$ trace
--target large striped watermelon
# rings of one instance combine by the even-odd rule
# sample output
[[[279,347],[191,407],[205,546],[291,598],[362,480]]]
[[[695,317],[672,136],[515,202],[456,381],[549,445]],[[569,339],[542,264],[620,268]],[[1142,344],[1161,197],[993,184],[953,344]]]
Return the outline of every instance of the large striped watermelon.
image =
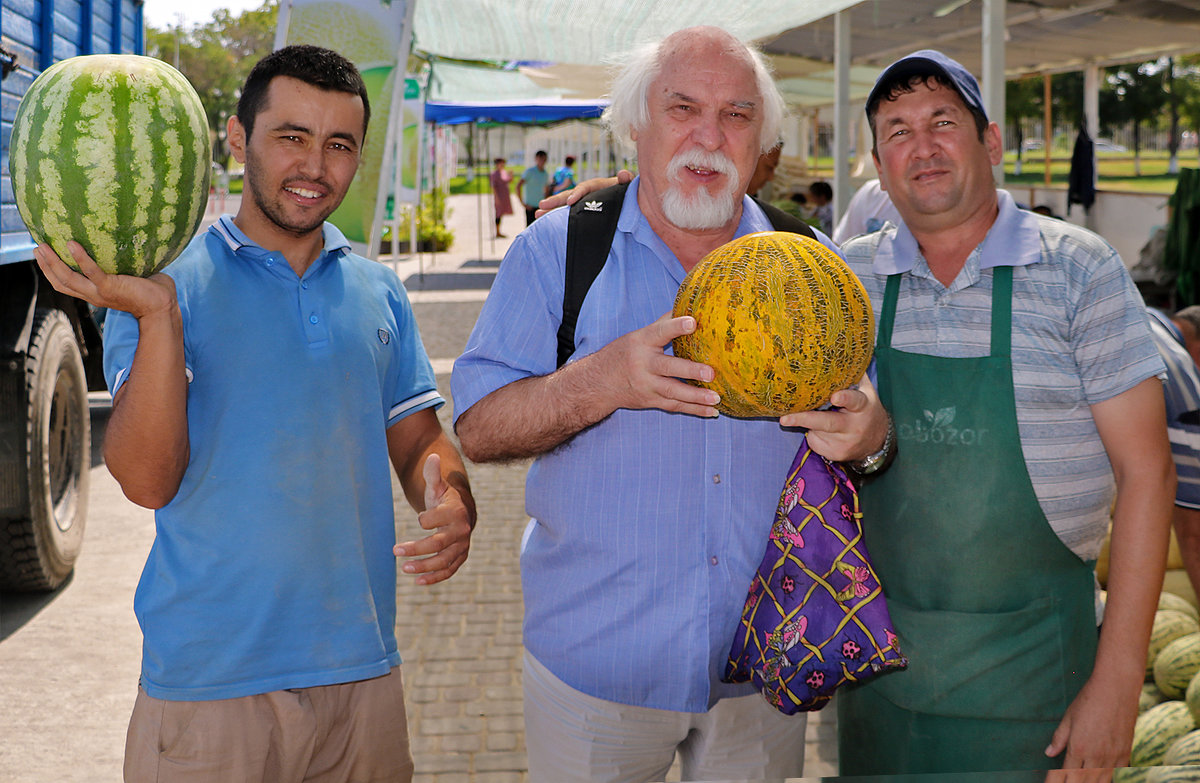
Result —
[[[1181,637],[1200,632],[1200,623],[1187,614],[1173,610],[1159,609],[1154,616],[1152,630],[1147,650],[1146,669],[1146,680],[1154,680],[1154,663],[1160,652],[1170,643]]]
[[[1139,698],[1139,705],[1138,712],[1140,713],[1166,700],[1166,696],[1160,691],[1155,683],[1153,681],[1143,683],[1141,694]]]
[[[1183,699],[1190,683],[1200,670],[1200,632],[1183,636],[1167,644],[1157,656],[1154,663],[1154,680],[1160,691],[1170,699]]]
[[[1200,610],[1187,599],[1183,597],[1167,591],[1162,591],[1160,594],[1157,609],[1160,610],[1177,611],[1188,615],[1200,622]]]
[[[1194,730],[1179,738],[1168,748],[1163,760],[1164,765],[1177,765],[1200,766],[1200,730]]]
[[[1147,768],[1147,774],[1145,778],[1145,783],[1200,783],[1200,767],[1189,765],[1171,765]]]
[[[1192,715],[1194,720],[1200,721],[1200,674],[1196,674],[1193,678],[1185,690],[1184,700],[1187,705]]]
[[[1140,715],[1136,720],[1130,761],[1130,765],[1143,767],[1161,764],[1168,749],[1176,740],[1196,728],[1185,703],[1181,701],[1168,701],[1153,707]]]
[[[838,255],[815,240],[786,232],[761,232],[738,238],[710,252],[689,272],[677,292],[673,316],[693,315],[697,324],[695,331],[672,341],[675,355],[713,366],[715,381],[702,385],[721,394],[720,412],[739,417],[772,417],[815,408],[829,401],[830,393],[858,382],[869,365],[874,341],[873,309],[861,284]]]
[[[133,55],[88,55],[65,59],[47,68],[32,84],[19,105],[14,121],[9,154],[14,196],[21,215],[36,240],[50,244],[61,258],[74,265],[67,247],[68,240],[77,240],[105,271],[149,276],[178,256],[197,229],[204,215],[211,169],[209,131],[201,100],[182,74],[161,60]]]

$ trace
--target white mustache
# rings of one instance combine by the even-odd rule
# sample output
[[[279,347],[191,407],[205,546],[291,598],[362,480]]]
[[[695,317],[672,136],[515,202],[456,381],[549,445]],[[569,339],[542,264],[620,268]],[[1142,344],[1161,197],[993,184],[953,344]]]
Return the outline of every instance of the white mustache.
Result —
[[[680,181],[683,170],[688,168],[695,169],[709,170],[723,175],[736,177],[737,173],[736,168],[728,157],[719,152],[713,152],[697,149],[692,149],[678,154],[672,158],[669,169],[669,177],[676,182]]]

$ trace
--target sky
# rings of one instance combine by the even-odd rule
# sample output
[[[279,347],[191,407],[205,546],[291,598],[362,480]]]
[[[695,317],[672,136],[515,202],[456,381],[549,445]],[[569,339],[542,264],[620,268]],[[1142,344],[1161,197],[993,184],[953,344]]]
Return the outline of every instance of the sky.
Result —
[[[182,16],[182,25],[186,27],[204,23],[211,20],[214,11],[221,8],[227,8],[235,15],[243,11],[259,7],[263,0],[146,0],[144,6],[144,17],[146,24],[160,29],[174,26],[179,23]]]

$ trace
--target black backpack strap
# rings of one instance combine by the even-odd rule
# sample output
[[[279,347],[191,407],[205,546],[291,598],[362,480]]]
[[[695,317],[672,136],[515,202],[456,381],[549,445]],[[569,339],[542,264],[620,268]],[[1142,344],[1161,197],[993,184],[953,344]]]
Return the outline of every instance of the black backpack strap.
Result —
[[[622,204],[628,185],[615,185],[591,194],[571,207],[568,221],[566,263],[562,317],[557,337],[557,366],[561,368],[575,351],[575,332],[578,316],[584,299],[607,259],[616,230]],[[811,227],[802,220],[754,197],[754,202],[764,213],[775,230],[798,234],[816,239]]]
[[[756,197],[751,198],[765,214],[776,231],[784,231],[801,235],[816,239],[815,235],[810,225],[801,219],[767,203],[760,200]]]
[[[624,197],[628,188],[626,184],[612,186],[590,194],[571,207],[568,222],[565,278],[562,319],[557,337],[557,366],[561,367],[575,351],[575,330],[580,309],[588,291],[606,262],[616,230]]]

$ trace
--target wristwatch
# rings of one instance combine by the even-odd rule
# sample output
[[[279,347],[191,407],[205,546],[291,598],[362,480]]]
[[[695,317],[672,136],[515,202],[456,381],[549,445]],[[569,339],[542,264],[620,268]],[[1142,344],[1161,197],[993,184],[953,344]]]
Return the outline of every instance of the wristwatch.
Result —
[[[877,451],[859,460],[850,461],[846,464],[856,473],[863,476],[872,474],[878,471],[888,464],[895,450],[895,432],[893,423],[889,415],[887,432],[882,447]]]

